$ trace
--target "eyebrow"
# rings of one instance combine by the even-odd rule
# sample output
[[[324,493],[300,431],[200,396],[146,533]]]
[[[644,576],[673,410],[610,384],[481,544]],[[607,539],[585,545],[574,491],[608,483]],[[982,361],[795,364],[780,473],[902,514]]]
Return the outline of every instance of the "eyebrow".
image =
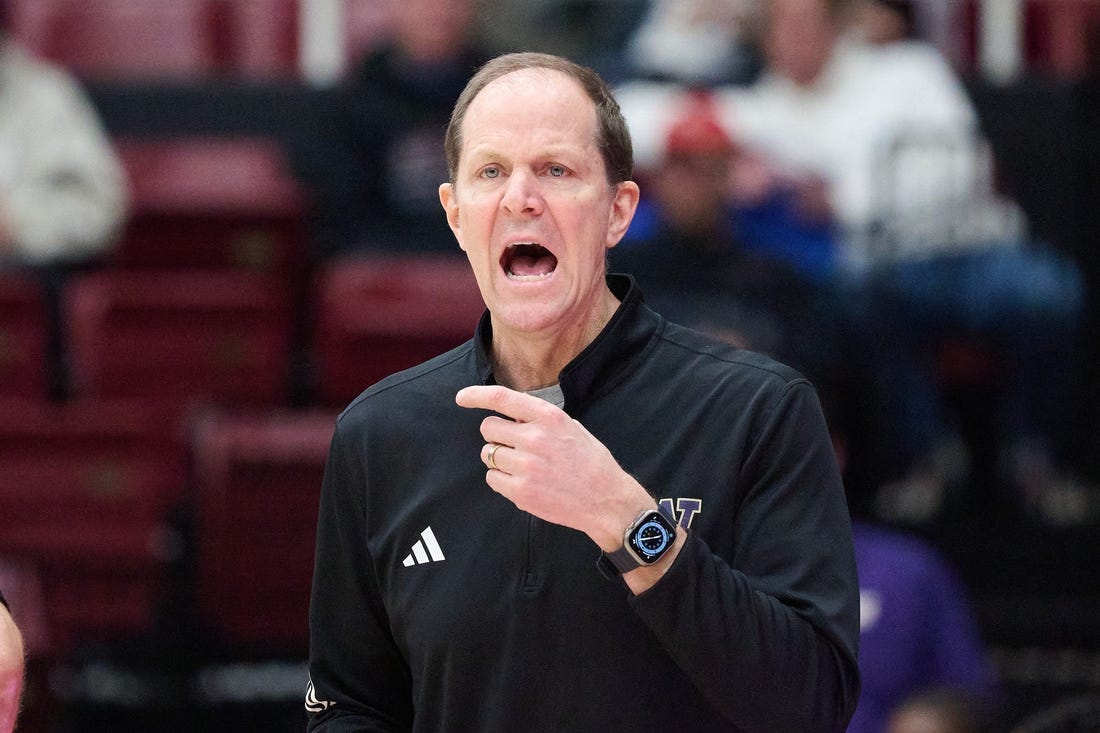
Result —
[[[570,145],[554,144],[537,151],[536,156],[538,160],[552,161],[556,160],[567,162],[579,160],[585,162],[599,157],[599,150],[594,146],[590,153],[582,147]],[[473,148],[466,152],[467,159],[473,162],[497,160],[511,160],[512,156],[502,153],[497,147],[485,145]]]

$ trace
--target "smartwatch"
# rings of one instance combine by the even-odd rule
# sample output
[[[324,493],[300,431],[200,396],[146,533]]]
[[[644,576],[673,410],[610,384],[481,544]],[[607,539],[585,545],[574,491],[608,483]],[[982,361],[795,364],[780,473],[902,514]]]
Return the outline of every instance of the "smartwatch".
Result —
[[[676,538],[676,527],[674,521],[662,511],[658,509],[648,509],[640,513],[624,532],[623,546],[611,553],[602,553],[597,562],[597,568],[607,577],[612,578],[640,567],[654,564],[664,556],[674,543]]]

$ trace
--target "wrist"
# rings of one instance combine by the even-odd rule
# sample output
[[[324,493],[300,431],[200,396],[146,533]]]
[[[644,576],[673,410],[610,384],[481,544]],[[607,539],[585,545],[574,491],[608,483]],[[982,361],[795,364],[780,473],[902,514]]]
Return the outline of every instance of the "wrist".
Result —
[[[604,550],[597,562],[597,567],[605,577],[612,578],[619,575],[628,575],[637,570],[660,565],[663,558],[670,553],[681,538],[681,532],[674,519],[659,508],[649,508],[641,511],[625,529],[621,546],[612,551]]]
[[[652,588],[670,569],[675,562],[687,539],[687,532],[681,527],[676,528],[676,538],[670,550],[658,561],[651,565],[639,567],[632,571],[623,574],[622,579],[633,594],[638,595]]]
[[[631,480],[632,484],[629,491],[623,491],[623,499],[603,508],[594,529],[588,535],[604,552],[614,552],[623,546],[625,535],[632,524],[642,512],[658,508],[656,501],[635,481]]]

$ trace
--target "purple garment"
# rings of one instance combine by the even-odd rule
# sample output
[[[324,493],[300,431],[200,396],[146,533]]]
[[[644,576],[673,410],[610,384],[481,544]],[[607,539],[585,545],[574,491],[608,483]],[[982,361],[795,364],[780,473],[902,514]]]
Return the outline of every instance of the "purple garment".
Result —
[[[849,733],[882,733],[892,709],[911,696],[931,688],[950,686],[988,697],[996,687],[966,591],[959,578],[935,549],[917,538],[854,521],[853,529],[861,603],[861,624],[859,658],[862,681],[860,702],[848,729]]]

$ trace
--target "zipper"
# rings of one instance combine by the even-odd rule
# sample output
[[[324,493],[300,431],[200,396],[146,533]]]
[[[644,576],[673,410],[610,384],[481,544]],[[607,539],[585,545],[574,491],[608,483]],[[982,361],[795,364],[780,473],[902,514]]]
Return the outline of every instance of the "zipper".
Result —
[[[533,515],[528,514],[527,520],[524,561],[520,581],[520,590],[527,594],[536,594],[541,587],[543,575],[542,562],[542,549],[545,531],[545,522]]]

